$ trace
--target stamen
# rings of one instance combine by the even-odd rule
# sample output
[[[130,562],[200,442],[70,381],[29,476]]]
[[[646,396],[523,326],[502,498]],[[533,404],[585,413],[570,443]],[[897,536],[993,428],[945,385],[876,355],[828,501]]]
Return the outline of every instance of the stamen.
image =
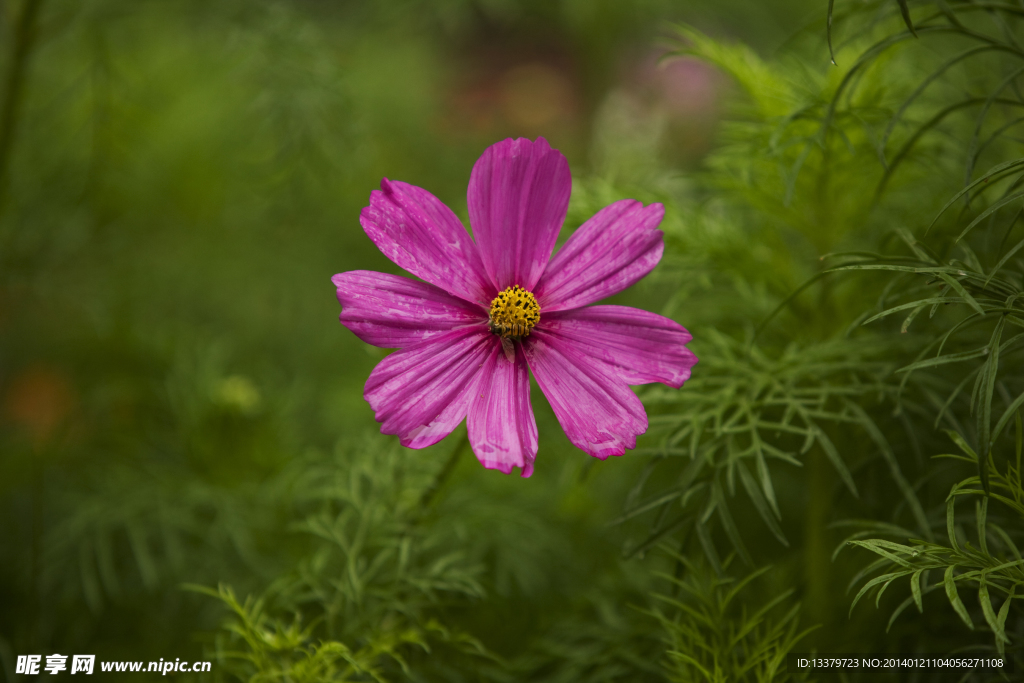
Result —
[[[527,336],[539,320],[540,308],[533,294],[518,285],[513,285],[500,292],[492,302],[489,313],[489,327],[491,331],[504,339],[520,339]]]

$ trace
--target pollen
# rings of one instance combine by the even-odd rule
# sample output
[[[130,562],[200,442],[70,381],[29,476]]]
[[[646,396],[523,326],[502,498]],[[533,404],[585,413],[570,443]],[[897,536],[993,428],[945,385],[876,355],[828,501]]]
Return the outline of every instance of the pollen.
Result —
[[[489,313],[489,325],[491,332],[505,338],[513,338],[517,339],[528,336],[539,320],[540,314],[540,308],[533,294],[518,285],[512,285],[501,292],[492,301]]]

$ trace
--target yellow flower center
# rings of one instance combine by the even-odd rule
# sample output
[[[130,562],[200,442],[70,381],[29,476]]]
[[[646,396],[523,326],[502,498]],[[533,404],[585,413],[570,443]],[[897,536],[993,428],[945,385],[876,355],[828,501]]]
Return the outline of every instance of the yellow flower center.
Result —
[[[527,336],[539,320],[540,308],[533,294],[517,285],[512,285],[501,292],[492,301],[489,313],[489,327],[492,332],[504,338],[521,338]]]

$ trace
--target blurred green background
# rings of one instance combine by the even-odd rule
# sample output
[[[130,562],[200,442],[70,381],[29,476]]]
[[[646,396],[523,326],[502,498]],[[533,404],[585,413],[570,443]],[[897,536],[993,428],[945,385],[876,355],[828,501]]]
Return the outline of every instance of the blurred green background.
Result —
[[[783,297],[820,268],[818,255],[877,239],[893,223],[868,209],[872,193],[842,183],[880,172],[870,151],[828,176],[783,189],[751,180],[764,194],[731,217],[699,208],[743,174],[724,150],[773,105],[776,122],[804,95],[836,88],[824,39],[825,3],[814,0],[290,0],[4,0],[2,10],[4,94],[0,151],[0,668],[11,681],[17,654],[92,653],[102,660],[213,659],[213,674],[186,680],[346,680],[663,680],[667,636],[650,594],[669,591],[659,572],[684,573],[708,596],[721,588],[690,536],[689,556],[636,552],[636,527],[609,524],[637,495],[629,492],[651,461],[639,452],[597,463],[570,446],[536,386],[533,397],[542,444],[531,480],[485,470],[466,452],[436,491],[430,487],[460,439],[459,432],[428,450],[409,452],[378,432],[361,385],[385,352],[362,343],[340,325],[331,274],[356,269],[401,272],[378,252],[358,224],[358,214],[383,176],[425,187],[466,218],[465,190],[472,164],[487,146],[508,136],[545,137],[569,158],[575,189],[563,238],[598,208],[624,196],[670,202],[666,261],[648,280],[613,301],[669,313],[695,334],[701,373],[716,330],[744,338]],[[808,457],[810,472],[772,469],[791,547],[785,551],[757,521],[756,500],[738,503],[734,512],[764,573],[755,598],[780,596],[782,630],[826,623],[807,643],[833,650],[848,639],[879,648],[888,615],[865,609],[848,622],[845,583],[860,566],[829,570],[828,555],[843,534],[825,528],[840,516],[870,516],[894,501],[885,472],[853,458],[863,497],[848,505],[830,499],[842,486],[825,449]],[[788,65],[775,102],[752,114],[730,70],[692,59],[658,63],[677,40],[673,21]],[[770,343],[827,339],[847,326],[882,285],[825,290],[819,317],[808,299]],[[905,189],[927,164],[896,186],[895,216],[914,203],[937,210],[960,180],[936,179],[927,198]],[[728,226],[745,221],[766,231],[756,240]],[[894,4],[873,3],[891,27],[898,26]],[[782,143],[767,132],[750,135],[776,150]],[[840,577],[825,585],[806,578],[815,571]]]

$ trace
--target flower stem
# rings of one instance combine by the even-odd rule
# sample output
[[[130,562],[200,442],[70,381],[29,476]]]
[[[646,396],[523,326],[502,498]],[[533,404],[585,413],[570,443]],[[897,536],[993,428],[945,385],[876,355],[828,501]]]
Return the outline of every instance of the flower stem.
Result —
[[[453,449],[448,459],[431,484],[424,492],[420,500],[419,507],[421,511],[429,507],[438,491],[449,477],[454,470],[462,453],[469,444],[468,431],[465,431],[460,440]]]
[[[830,611],[832,601],[830,591],[831,559],[829,549],[827,526],[832,504],[833,479],[824,453],[817,448],[811,450],[806,461],[808,498],[805,516],[805,578],[806,592],[804,602],[808,616],[813,623],[826,623],[833,616]]]

